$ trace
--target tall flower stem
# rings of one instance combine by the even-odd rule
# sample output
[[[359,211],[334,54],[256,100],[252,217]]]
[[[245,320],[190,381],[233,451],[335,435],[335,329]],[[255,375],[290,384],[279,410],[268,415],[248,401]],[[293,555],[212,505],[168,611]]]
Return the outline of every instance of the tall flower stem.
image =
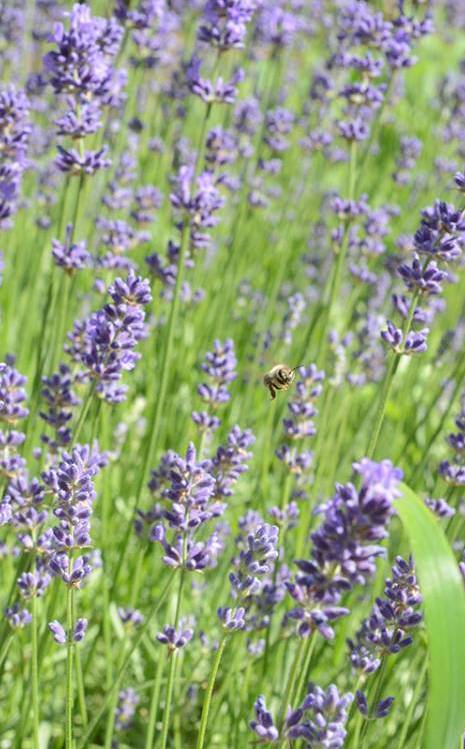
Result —
[[[317,638],[314,631],[307,639],[304,658],[303,665],[297,687],[293,695],[291,695],[291,704],[293,700],[297,706],[299,705],[303,697],[306,681],[308,681],[308,676],[315,646]]]
[[[37,597],[33,595],[32,602],[32,616],[31,629],[32,643],[31,666],[32,697],[33,715],[33,743],[34,749],[40,749],[40,742],[39,731],[40,723],[39,700],[39,687],[38,664],[38,624]]]
[[[162,729],[161,749],[166,749],[170,719],[171,707],[177,661],[175,650],[171,656],[169,668],[168,679],[166,691],[165,704]],[[180,616],[182,596],[185,579],[185,568],[182,567],[180,576],[179,587],[177,596],[174,629],[178,628]],[[184,564],[185,551],[183,554],[183,562]]]
[[[334,314],[334,309],[339,297],[345,263],[349,242],[350,220],[348,220],[345,226],[342,238],[337,250],[336,259],[329,280],[329,289],[325,291],[324,296],[327,296],[327,302],[325,305],[323,320],[319,336],[319,345],[318,358],[324,366],[327,354],[327,338],[329,330]],[[357,146],[356,141],[352,141],[350,145],[348,179],[348,197],[349,201],[354,200],[355,194],[357,167]]]
[[[305,639],[301,638],[296,651],[294,657],[288,676],[281,706],[281,711],[279,723],[280,729],[281,729],[284,723],[287,711],[291,701],[291,697],[297,681],[298,675],[305,653],[307,641]],[[282,740],[278,745],[278,749],[284,746],[285,740]]]
[[[391,362],[388,369],[381,391],[377,409],[374,428],[367,446],[366,454],[369,459],[372,459],[376,450],[384,420],[386,407],[391,391],[395,375],[399,365],[402,353],[400,352],[394,352],[391,358]],[[407,318],[402,332],[404,345],[411,328],[419,294],[417,289],[412,297],[408,318]],[[425,271],[428,264],[428,259],[423,266],[423,272]]]
[[[137,487],[133,516],[134,518],[140,503],[148,469],[154,458],[159,442],[161,422],[166,404],[166,389],[171,376],[175,331],[176,333],[185,269],[185,264],[190,238],[190,228],[186,217],[182,224],[180,245],[176,276],[176,281],[170,308],[164,349],[160,367],[160,379],[155,378],[157,389],[153,399],[154,405],[154,412],[148,422],[152,424],[144,453],[142,467],[139,473],[139,481]],[[203,160],[205,134],[212,107],[210,103],[206,108],[199,138],[199,143],[193,181],[199,173]],[[121,545],[119,557],[113,578],[112,590],[117,583],[129,542],[132,530],[132,523],[129,523],[125,536]]]
[[[100,708],[96,713],[91,723],[77,747],[77,749],[87,749],[94,734],[103,716],[107,711],[114,696],[120,687],[122,679],[129,665],[133,654],[140,644],[148,629],[151,622],[161,606],[164,602],[168,594],[177,571],[175,569],[170,576],[156,603],[149,613],[144,622],[140,627],[137,635],[134,639],[120,667],[117,672],[112,686],[108,691]]]
[[[74,646],[73,637],[73,605],[74,591],[71,585],[69,585],[67,591],[66,618],[67,628],[67,657],[66,680],[66,724],[65,743],[66,749],[73,749],[73,706],[74,698],[73,667]]]
[[[370,699],[371,705],[371,709],[375,707],[380,697],[383,684],[383,680],[386,670],[387,658],[384,654],[381,660],[381,664],[377,672],[371,688],[372,698]],[[358,742],[354,745],[358,748],[363,749],[369,725],[369,715],[362,723]],[[369,713],[371,711],[369,705]]]
[[[156,673],[151,700],[147,733],[145,745],[145,749],[153,749],[153,744],[155,731],[155,727],[158,709],[162,676],[166,659],[164,656],[159,658]]]
[[[228,639],[228,634],[225,634],[221,641],[211,668],[206,694],[203,704],[201,720],[196,749],[203,749],[205,740],[212,697],[218,671],[226,644]]]

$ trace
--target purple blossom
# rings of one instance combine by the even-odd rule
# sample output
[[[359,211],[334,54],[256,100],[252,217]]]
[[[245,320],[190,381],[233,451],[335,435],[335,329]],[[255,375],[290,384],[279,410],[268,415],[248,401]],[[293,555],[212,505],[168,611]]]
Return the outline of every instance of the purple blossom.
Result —
[[[17,582],[21,596],[27,600],[34,597],[42,597],[51,581],[50,575],[46,572],[38,568],[32,572],[25,572],[18,578]]]
[[[149,282],[136,276],[131,269],[125,281],[119,278],[108,289],[112,302],[82,322],[76,322],[72,333],[68,334],[69,343],[65,349],[77,363],[84,367],[83,378],[96,382],[96,393],[109,403],[117,403],[125,400],[126,388],[119,384],[124,371],[132,371],[141,355],[133,349],[146,336],[144,305],[148,304],[151,299]]]
[[[398,556],[392,570],[393,579],[387,579],[384,591],[386,598],[377,598],[370,614],[362,623],[355,636],[355,640],[348,639],[349,653],[351,662],[354,667],[366,673],[372,673],[378,669],[384,656],[397,653],[412,643],[413,639],[411,631],[421,623],[422,616],[418,609],[422,601],[417,583],[412,558],[408,562]]]
[[[171,567],[183,567],[189,571],[201,570],[214,565],[222,547],[217,534],[213,532],[205,541],[196,541],[195,536],[197,530],[211,520],[220,516],[224,511],[226,505],[214,499],[215,479],[210,472],[210,461],[198,461],[194,445],[190,442],[184,459],[174,453],[169,455],[168,472],[168,484],[162,493],[165,504],[155,513],[156,521],[150,533],[151,540],[160,543],[164,551],[163,562]]]
[[[107,169],[111,166],[111,162],[107,157],[108,148],[104,145],[101,149],[94,151],[86,151],[83,155],[74,149],[68,150],[59,145],[57,147],[59,153],[56,159],[55,164],[59,170],[71,176],[92,175],[103,169]]]
[[[231,496],[233,492],[232,489],[237,482],[241,474],[247,471],[248,467],[247,463],[252,459],[252,453],[248,450],[255,442],[255,438],[250,429],[242,431],[236,424],[229,433],[226,445],[220,445],[217,450],[211,462],[211,471],[216,481],[214,496],[218,498]]]
[[[27,379],[23,376],[13,367],[6,363],[0,363],[0,421],[10,426],[27,417],[29,412],[27,408],[22,405],[27,397],[24,387]]]
[[[161,632],[157,634],[157,640],[161,643],[167,645],[169,651],[172,653],[185,647],[193,637],[193,629],[189,627],[185,627],[182,623],[180,627],[177,631],[173,626],[166,625]]]
[[[198,388],[198,392],[202,400],[207,403],[210,409],[216,408],[220,405],[228,402],[231,396],[227,386],[231,382],[237,377],[236,369],[237,363],[232,339],[228,339],[223,343],[215,339],[213,350],[206,354],[202,369],[209,378],[209,382],[201,384]]]
[[[39,412],[41,417],[54,431],[53,439],[46,435],[41,436],[42,441],[47,445],[52,452],[56,452],[59,448],[67,446],[71,440],[71,431],[69,423],[73,415],[73,409],[80,403],[73,390],[74,381],[69,368],[65,365],[61,364],[58,372],[48,377],[43,377],[41,394],[46,402],[46,408]]]
[[[81,270],[91,265],[91,255],[87,250],[85,241],[77,243],[73,242],[73,227],[71,224],[67,226],[65,243],[61,243],[57,239],[52,240],[52,253],[55,264],[59,267],[62,267],[69,275],[73,275],[76,270]]]
[[[377,463],[365,458],[352,466],[362,478],[362,486],[358,491],[353,484],[337,485],[335,496],[319,509],[324,521],[311,536],[313,544],[310,560],[296,560],[298,571],[294,581],[286,584],[289,593],[296,603],[295,608],[288,612],[287,617],[297,622],[299,636],[308,637],[316,628],[327,640],[334,637],[332,622],[349,612],[338,605],[345,593],[356,585],[365,585],[374,575],[376,568],[376,559],[386,553],[379,542],[388,535],[386,528],[393,511],[393,500],[399,496],[398,484],[403,474],[387,460]]]
[[[200,76],[200,70],[202,63],[200,58],[194,56],[189,63],[186,72],[186,82],[189,89],[193,94],[197,96],[208,105],[217,104],[233,104],[236,99],[238,85],[244,78],[244,72],[240,68],[235,70],[230,80],[226,82],[220,77],[213,82]]]
[[[115,726],[117,730],[125,730],[130,727],[134,717],[140,698],[133,688],[127,688],[119,692],[118,699],[118,704],[115,710]]]
[[[10,607],[5,610],[5,617],[13,629],[19,629],[24,627],[31,623],[32,619],[31,615],[27,609],[21,609],[17,603]]]
[[[279,733],[274,723],[271,713],[267,710],[264,696],[259,696],[254,704],[255,719],[250,722],[250,727],[258,737],[260,743],[272,743],[277,741],[279,737]]]

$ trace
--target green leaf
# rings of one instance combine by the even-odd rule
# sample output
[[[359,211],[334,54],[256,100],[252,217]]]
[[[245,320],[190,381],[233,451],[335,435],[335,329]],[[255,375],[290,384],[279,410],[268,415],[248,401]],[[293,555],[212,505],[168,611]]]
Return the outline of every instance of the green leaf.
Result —
[[[465,591],[456,560],[444,532],[437,519],[408,486],[401,484],[402,497],[395,502],[396,508],[409,539],[424,602],[424,611],[429,653],[429,687],[427,720],[423,749],[458,749],[460,737],[465,729]]]

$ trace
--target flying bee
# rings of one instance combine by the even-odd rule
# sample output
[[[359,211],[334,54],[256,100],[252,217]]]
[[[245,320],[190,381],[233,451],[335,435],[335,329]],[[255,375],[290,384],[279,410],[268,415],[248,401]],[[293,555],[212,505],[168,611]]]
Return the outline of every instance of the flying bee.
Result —
[[[268,373],[266,373],[263,379],[264,385],[268,388],[272,400],[274,400],[276,396],[276,390],[288,390],[295,378],[296,371],[301,365],[290,369],[287,365],[279,364],[273,367]]]

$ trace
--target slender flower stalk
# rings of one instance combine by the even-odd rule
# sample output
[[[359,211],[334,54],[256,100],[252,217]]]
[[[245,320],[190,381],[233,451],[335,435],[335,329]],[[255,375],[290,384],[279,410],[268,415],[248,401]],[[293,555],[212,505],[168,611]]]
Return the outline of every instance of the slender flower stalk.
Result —
[[[177,662],[177,651],[175,650],[171,655],[169,666],[167,683],[165,697],[165,704],[162,727],[161,738],[161,749],[166,749],[167,744],[171,713],[171,707]],[[185,579],[185,570],[182,566],[180,574],[179,586],[176,601],[176,607],[174,625],[174,630],[178,629],[180,618],[182,598]]]
[[[204,749],[206,735],[213,692],[215,685],[217,675],[223,654],[228,638],[228,634],[225,634],[221,640],[213,662],[209,678],[203,705],[200,725],[196,748],[197,749]]]
[[[66,682],[66,728],[65,737],[66,749],[73,749],[73,717],[74,695],[74,671],[73,673],[74,647],[73,635],[74,627],[73,617],[74,601],[74,589],[69,585],[67,592],[66,610],[67,632],[67,651]],[[72,575],[72,563],[70,559],[69,565],[70,573]]]
[[[38,659],[38,620],[37,597],[33,595],[32,602],[32,620],[31,624],[32,640],[31,665],[32,698],[33,714],[33,735],[34,749],[40,749],[40,711],[39,688]]]

